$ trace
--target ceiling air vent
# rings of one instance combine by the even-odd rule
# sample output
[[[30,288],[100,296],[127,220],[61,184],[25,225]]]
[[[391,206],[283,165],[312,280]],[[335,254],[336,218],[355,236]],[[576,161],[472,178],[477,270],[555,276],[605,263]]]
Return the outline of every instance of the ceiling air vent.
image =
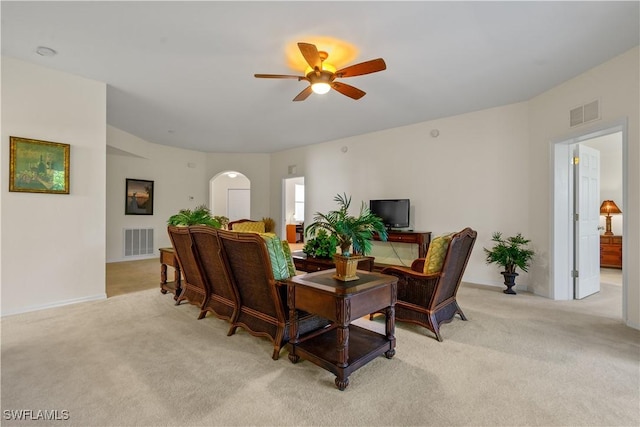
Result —
[[[570,110],[570,128],[578,125],[596,120],[600,118],[599,109],[599,100],[595,100],[591,102],[575,108]]]

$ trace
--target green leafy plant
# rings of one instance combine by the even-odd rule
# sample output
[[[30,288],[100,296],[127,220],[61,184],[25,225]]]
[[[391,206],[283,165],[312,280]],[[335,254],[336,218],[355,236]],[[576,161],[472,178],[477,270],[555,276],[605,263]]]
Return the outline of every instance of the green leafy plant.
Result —
[[[220,221],[212,217],[210,210],[204,205],[199,205],[194,210],[186,209],[182,209],[176,214],[171,216],[168,221],[168,225],[179,226],[201,225],[205,225],[217,228],[221,227]]]
[[[526,247],[531,241],[525,238],[519,233],[515,236],[503,238],[501,232],[495,232],[492,236],[492,241],[496,243],[491,249],[483,248],[486,254],[486,264],[495,264],[504,267],[506,273],[515,273],[516,268],[519,268],[525,272],[527,272],[531,261],[535,255],[534,251]]]
[[[318,258],[324,258],[331,259],[336,252],[337,240],[334,235],[329,235],[325,229],[319,229],[315,237],[307,240],[303,248],[303,252],[308,256]]]
[[[213,219],[219,222],[220,224],[220,228],[222,228],[226,229],[229,222],[229,218],[225,216],[213,216]]]
[[[351,200],[346,194],[342,195],[338,194],[334,199],[339,205],[339,209],[331,211],[325,214],[318,212],[314,216],[313,221],[305,230],[305,235],[312,236],[322,229],[326,230],[328,234],[335,237],[340,248],[343,256],[350,256],[349,250],[352,246],[354,254],[361,254],[365,255],[371,251],[371,241],[374,231],[378,234],[381,240],[386,241],[387,237],[387,232],[381,218],[371,213],[368,207],[362,202],[359,214],[357,217],[348,214]]]

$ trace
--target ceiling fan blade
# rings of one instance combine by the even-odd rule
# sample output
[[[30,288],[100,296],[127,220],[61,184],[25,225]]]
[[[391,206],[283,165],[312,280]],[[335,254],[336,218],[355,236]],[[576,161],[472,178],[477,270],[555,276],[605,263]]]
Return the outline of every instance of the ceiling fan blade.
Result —
[[[312,92],[312,90],[311,86],[308,86],[300,92],[293,100],[294,101],[302,101],[308,98]]]
[[[386,62],[381,58],[376,59],[349,66],[335,72],[337,77],[351,77],[382,71],[386,69]]]
[[[312,44],[300,42],[299,41],[298,46],[303,56],[312,69],[317,70],[322,70],[322,61],[316,46]]]
[[[351,98],[357,100],[363,97],[367,93],[359,89],[350,85],[339,82],[334,81],[331,85],[333,89],[334,89],[342,94]]]
[[[265,78],[286,79],[296,79],[300,81],[301,80],[305,79],[305,77],[301,76],[288,75],[268,74],[254,74],[254,77],[259,78]]]

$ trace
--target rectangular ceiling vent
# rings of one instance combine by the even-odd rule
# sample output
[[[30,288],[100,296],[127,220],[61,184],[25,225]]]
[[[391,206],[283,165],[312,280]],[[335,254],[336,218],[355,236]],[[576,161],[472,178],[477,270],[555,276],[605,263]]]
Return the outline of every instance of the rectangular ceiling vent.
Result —
[[[143,255],[154,255],[154,228],[134,228],[136,229],[124,228],[124,257],[133,257]]]
[[[595,100],[591,102],[575,108],[570,110],[570,128],[581,124],[590,122],[596,120],[600,118],[599,105],[599,100]]]

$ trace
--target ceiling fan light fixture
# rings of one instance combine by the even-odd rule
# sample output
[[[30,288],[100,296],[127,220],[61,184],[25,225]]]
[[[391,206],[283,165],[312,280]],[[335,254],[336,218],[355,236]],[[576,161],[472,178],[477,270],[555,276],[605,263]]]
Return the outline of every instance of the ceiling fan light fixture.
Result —
[[[312,93],[321,94],[326,94],[332,89],[352,99],[357,100],[363,97],[367,93],[355,87],[341,82],[334,81],[337,78],[342,78],[353,77],[382,71],[386,69],[386,65],[383,59],[379,58],[359,63],[336,70],[336,67],[324,61],[329,57],[327,51],[319,51],[316,45],[310,43],[298,42],[297,45],[299,50],[307,64],[304,76],[272,74],[253,74],[257,78],[288,79],[296,79],[299,81],[306,81],[310,84],[293,98],[294,102],[306,100]]]
[[[313,92],[317,94],[326,94],[331,88],[331,86],[327,83],[322,82],[318,83],[315,83],[311,85],[312,89]]]
[[[322,70],[319,75],[312,71],[307,74],[307,78],[311,84],[311,88],[314,93],[319,94],[325,94],[330,91],[332,82],[334,77],[333,73],[327,70]]]

